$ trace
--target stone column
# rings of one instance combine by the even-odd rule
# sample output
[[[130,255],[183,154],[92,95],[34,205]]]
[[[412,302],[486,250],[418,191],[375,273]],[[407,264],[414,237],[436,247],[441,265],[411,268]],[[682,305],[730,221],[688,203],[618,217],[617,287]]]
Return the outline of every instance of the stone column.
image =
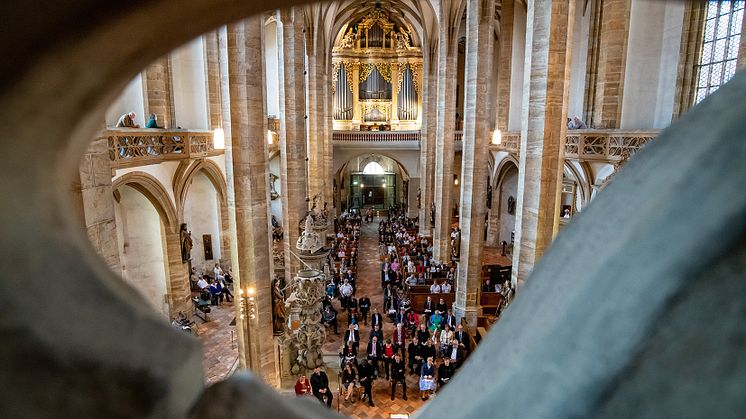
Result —
[[[203,35],[204,48],[205,52],[207,93],[209,117],[209,125],[211,129],[222,128],[221,86],[220,79],[219,46],[217,29]]]
[[[487,208],[486,204],[488,168],[487,152],[491,138],[491,116],[493,112],[490,104],[494,38],[494,0],[467,0],[466,41],[464,130],[462,160],[460,215],[460,256],[457,269],[456,298],[454,305],[454,313],[459,319],[466,317],[469,325],[476,326],[477,312],[477,292],[481,282],[481,270],[484,239],[483,235],[484,221]]]
[[[79,165],[80,183],[80,191],[84,220],[84,227],[93,246],[113,272],[121,277],[121,266],[116,226],[114,203],[112,185],[112,171],[107,137],[103,134],[92,141],[82,158]]]
[[[433,234],[431,208],[434,194],[434,175],[437,116],[437,104],[436,100],[438,91],[437,66],[432,60],[432,53],[425,61],[423,69],[421,100],[423,114],[421,118],[423,122],[421,133],[420,156],[420,189],[419,230],[421,235],[429,236]]]
[[[168,284],[168,293],[169,315],[172,320],[179,312],[190,313],[192,309],[190,300],[191,294],[189,279],[188,264],[182,261],[180,233],[178,232],[179,226],[173,226],[173,230],[168,227],[165,228],[165,248],[167,268]]]
[[[299,237],[299,224],[308,209],[307,198],[307,178],[306,161],[307,157],[305,87],[304,64],[305,60],[303,10],[298,8],[282,9],[280,16],[281,25],[278,25],[278,49],[282,55],[279,66],[282,77],[280,84],[280,112],[281,132],[280,139],[282,182],[282,198],[284,233],[285,267],[285,279],[293,278],[300,268],[299,261],[290,253],[295,251],[294,247]]]
[[[545,250],[551,243],[558,229],[564,146],[567,127],[566,116],[570,73],[574,4],[574,0],[554,0],[545,2],[530,2],[527,17],[527,54],[531,54],[526,67],[526,77],[530,82],[524,84],[524,98],[523,125],[521,135],[521,152],[519,164],[518,201],[516,212],[516,244],[514,249],[512,278],[514,283],[521,285]]]
[[[595,40],[591,40],[591,49],[596,49],[591,53],[597,55],[596,59],[589,59],[588,76],[588,87],[586,96],[586,115],[584,116],[589,127],[604,129],[618,128],[620,124],[626,62],[629,25],[631,4],[629,0],[606,0],[593,3],[594,12],[591,20]]]
[[[291,351],[291,373],[294,375],[311,370],[318,366],[323,366],[322,346],[326,337],[325,327],[321,322],[321,301],[323,300],[326,281],[324,274],[315,270],[301,270],[293,279],[293,294],[295,305],[292,316],[298,316],[299,327],[291,341],[294,347]]]
[[[173,123],[175,118],[174,107],[173,92],[171,86],[171,72],[169,56],[163,56],[146,67],[143,76],[143,85],[145,100],[145,109],[146,115],[143,115],[143,121],[147,121],[150,113],[155,113],[158,119],[159,126],[170,128],[174,128]]]
[[[498,78],[497,84],[498,88],[497,93],[497,128],[504,132],[508,129],[510,102],[512,55],[514,8],[514,0],[503,0],[502,5],[502,18],[500,22],[499,47],[499,65],[497,74]]]
[[[244,317],[238,316],[239,356],[242,367],[251,369],[262,376],[270,385],[279,386],[279,379],[275,369],[272,318],[272,258],[269,222],[268,151],[265,137],[267,122],[265,103],[265,92],[262,30],[264,25],[260,16],[255,16],[244,21],[229,25],[227,30],[228,74],[229,81],[231,140],[226,152],[226,166],[230,167],[228,182],[232,188],[233,198],[230,209],[235,215],[235,238],[237,257],[232,261],[238,296],[243,289],[244,301],[236,305],[240,315],[242,304]],[[255,318],[248,315],[250,290],[254,292]]]
[[[434,201],[436,205],[436,217],[434,233],[434,258],[442,262],[450,262],[450,235],[453,203],[452,203],[454,148],[457,61],[456,42],[451,35],[452,26],[450,16],[450,0],[441,0],[440,10],[438,66],[437,115],[437,125],[434,182],[435,186]]]
[[[323,189],[323,147],[321,143],[322,137],[319,132],[320,125],[319,116],[319,107],[320,103],[318,86],[320,81],[317,72],[317,57],[313,48],[313,36],[307,33],[306,41],[308,46],[308,52],[307,59],[308,63],[307,86],[307,98],[308,130],[307,135],[308,141],[307,145],[308,149],[308,189],[310,198],[320,197]],[[309,29],[309,32],[314,32]]]
[[[324,202],[328,203],[328,208],[331,214],[336,214],[333,205],[334,201],[333,192],[333,180],[335,176],[333,160],[333,117],[332,113],[333,105],[333,95],[331,91],[331,84],[330,80],[331,70],[331,57],[329,53],[321,64],[323,67],[321,88],[323,93],[324,107],[323,127],[324,137],[324,145],[325,173]]]

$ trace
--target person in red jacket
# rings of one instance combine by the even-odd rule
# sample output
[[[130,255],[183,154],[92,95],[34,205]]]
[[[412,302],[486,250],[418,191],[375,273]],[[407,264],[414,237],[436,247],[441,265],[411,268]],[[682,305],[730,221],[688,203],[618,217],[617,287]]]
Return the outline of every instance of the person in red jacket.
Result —
[[[305,374],[301,374],[295,384],[295,391],[297,396],[303,396],[311,394],[311,388],[310,383],[307,379]]]

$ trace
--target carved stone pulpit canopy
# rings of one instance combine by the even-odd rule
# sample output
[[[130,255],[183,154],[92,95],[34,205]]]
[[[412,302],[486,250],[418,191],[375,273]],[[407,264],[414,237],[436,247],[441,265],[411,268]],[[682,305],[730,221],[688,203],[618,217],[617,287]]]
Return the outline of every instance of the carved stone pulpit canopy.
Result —
[[[314,231],[314,222],[312,214],[308,214],[305,220],[305,224],[304,229],[296,244],[296,248],[303,253],[314,254],[323,248],[323,241],[320,235]]]

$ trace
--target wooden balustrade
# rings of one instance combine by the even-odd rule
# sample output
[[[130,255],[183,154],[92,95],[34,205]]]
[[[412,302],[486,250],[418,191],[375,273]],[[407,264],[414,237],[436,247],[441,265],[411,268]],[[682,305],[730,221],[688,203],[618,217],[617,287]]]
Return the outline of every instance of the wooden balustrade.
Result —
[[[334,131],[332,137],[333,141],[342,142],[370,142],[393,141],[420,141],[421,137],[421,131]]]
[[[623,163],[632,155],[660,133],[656,130],[647,130],[643,131],[629,130],[568,130],[565,146],[565,158],[586,161],[600,161],[619,165]]]
[[[106,130],[108,140],[110,161],[113,167],[129,167],[160,163],[161,161],[205,157],[223,154],[223,149],[214,149],[213,131],[199,131],[177,130],[145,129],[118,128]]]

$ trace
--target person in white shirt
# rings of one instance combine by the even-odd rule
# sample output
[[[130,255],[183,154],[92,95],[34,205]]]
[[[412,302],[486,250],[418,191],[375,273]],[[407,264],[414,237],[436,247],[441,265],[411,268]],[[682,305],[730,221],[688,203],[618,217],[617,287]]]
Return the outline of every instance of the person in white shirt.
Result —
[[[215,279],[219,280],[217,281],[221,281],[224,279],[224,275],[223,271],[220,267],[219,264],[215,264],[215,266],[213,270]]]
[[[339,288],[341,302],[343,309],[347,309],[350,298],[353,293],[353,288],[346,279],[343,283]]]
[[[412,286],[416,285],[417,283],[417,277],[413,274],[411,274],[405,281],[407,285]]]
[[[451,285],[447,282],[444,282],[441,286],[441,292],[444,293],[450,293],[452,289]]]
[[[441,291],[441,286],[436,282],[435,282],[431,285],[430,289],[430,293],[440,293]]]
[[[201,290],[204,289],[209,286],[209,284],[205,279],[203,276],[197,283],[197,287]]]

